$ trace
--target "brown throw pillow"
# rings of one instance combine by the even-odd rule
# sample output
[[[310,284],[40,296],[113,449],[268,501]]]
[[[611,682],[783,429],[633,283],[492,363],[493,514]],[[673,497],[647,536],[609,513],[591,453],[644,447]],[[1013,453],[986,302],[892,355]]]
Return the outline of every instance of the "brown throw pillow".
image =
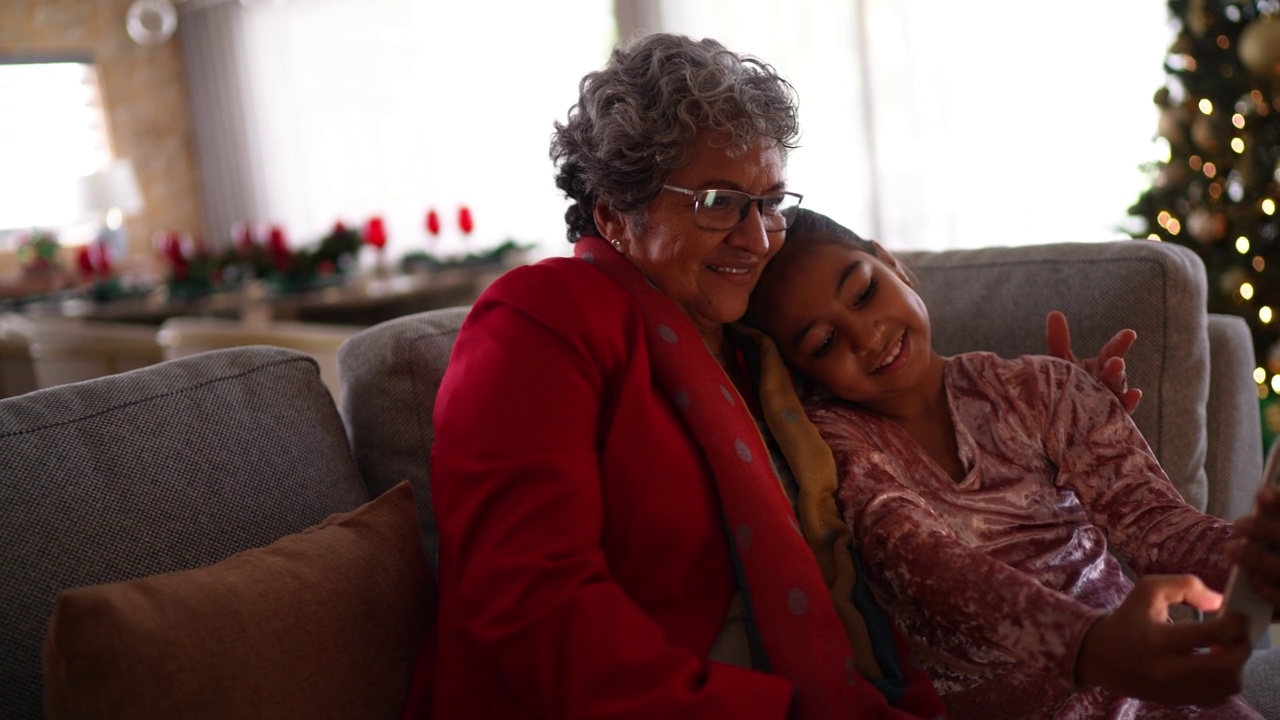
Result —
[[[408,691],[415,656],[434,617],[434,584],[424,557],[411,486],[406,481],[352,512],[333,515],[317,526],[204,568],[63,591],[58,596],[44,645],[45,709],[47,718],[165,718],[298,717],[397,718]]]

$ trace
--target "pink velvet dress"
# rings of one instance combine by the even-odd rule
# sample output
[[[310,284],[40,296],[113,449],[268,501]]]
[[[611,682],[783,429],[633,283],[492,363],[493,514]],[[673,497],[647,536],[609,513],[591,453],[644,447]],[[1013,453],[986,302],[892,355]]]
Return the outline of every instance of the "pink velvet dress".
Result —
[[[948,358],[943,375],[965,478],[956,483],[894,422],[836,401],[811,400],[808,412],[833,450],[840,475],[840,500],[863,556],[868,581],[878,601],[895,617],[955,718],[1259,718],[1241,698],[1213,708],[1172,707],[1123,698],[1097,688],[1083,689],[1073,684],[1075,660],[1083,635],[1097,617],[1119,605],[1132,586],[1108,548],[1123,557],[1138,574],[1192,572],[1220,591],[1229,569],[1221,550],[1231,531],[1228,523],[1196,511],[1181,499],[1122,406],[1091,376],[1071,363],[1036,355],[1008,361],[986,352]]]

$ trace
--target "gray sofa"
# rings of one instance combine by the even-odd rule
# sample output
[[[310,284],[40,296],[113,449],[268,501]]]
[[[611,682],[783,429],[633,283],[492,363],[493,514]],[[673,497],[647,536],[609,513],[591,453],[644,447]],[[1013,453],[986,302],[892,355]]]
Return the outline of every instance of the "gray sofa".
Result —
[[[338,353],[344,400],[336,409],[313,360],[300,353],[266,346],[221,350],[116,375],[0,400],[0,705],[6,718],[41,717],[43,704],[41,652],[58,591],[201,567],[300,532],[331,514],[352,511],[406,479],[413,486],[425,557],[434,558],[436,543],[428,471],[435,392],[466,308],[450,308],[389,320],[351,337]],[[1206,315],[1204,268],[1185,248],[1144,241],[905,254],[934,317],[936,341],[943,352],[988,348],[1007,355],[1043,351],[1043,318],[1050,308],[1067,312],[1077,353],[1089,354],[1120,327],[1134,327],[1140,336],[1129,356],[1130,380],[1146,392],[1135,418],[1188,501],[1228,519],[1248,511],[1263,460],[1249,335],[1242,320]],[[1271,717],[1280,717],[1280,659],[1273,650],[1259,650],[1247,673],[1249,696]],[[387,592],[385,585],[371,584],[367,593]],[[406,683],[411,663],[406,663],[398,687]]]

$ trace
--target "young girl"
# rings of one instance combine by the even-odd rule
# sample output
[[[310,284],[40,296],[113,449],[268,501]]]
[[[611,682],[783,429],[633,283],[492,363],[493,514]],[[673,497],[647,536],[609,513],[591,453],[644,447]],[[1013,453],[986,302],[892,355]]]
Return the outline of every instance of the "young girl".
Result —
[[[942,358],[931,348],[928,312],[902,267],[883,249],[817,213],[802,210],[752,297],[746,320],[769,335],[792,368],[823,387],[810,398],[806,410],[833,452],[839,474],[839,498],[876,598],[895,618],[956,718],[1138,717],[1258,718],[1238,696],[1212,709],[1158,704],[1126,698],[1135,695],[1173,703],[1224,699],[1208,687],[1238,689],[1240,672],[1250,650],[1238,615],[1198,624],[1167,625],[1167,604],[1180,602],[1215,610],[1221,598],[1191,575],[1141,580],[1136,589],[1107,548],[1121,554],[1137,573],[1195,573],[1210,586],[1222,589],[1230,564],[1222,549],[1233,532],[1230,524],[1197,511],[1182,501],[1115,395],[1076,365],[1043,355],[1006,360],[985,352]],[[1160,683],[1166,671],[1196,682]]]

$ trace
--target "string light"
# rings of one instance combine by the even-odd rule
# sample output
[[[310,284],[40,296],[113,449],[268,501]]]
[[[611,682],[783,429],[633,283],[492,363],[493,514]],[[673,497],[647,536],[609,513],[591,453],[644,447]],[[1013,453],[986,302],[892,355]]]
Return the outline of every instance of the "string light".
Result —
[[[1180,223],[1177,219],[1171,218],[1166,227],[1167,231],[1172,235],[1176,236],[1180,233],[1181,227]]]
[[[1203,168],[1203,172],[1207,177],[1212,178],[1216,176],[1216,167],[1214,163],[1210,162],[1204,164]]]
[[[1271,386],[1273,391],[1280,394],[1280,375],[1273,375],[1271,379]]]
[[[1245,145],[1242,139],[1237,137],[1232,139],[1230,145],[1233,151],[1239,154],[1243,154],[1245,149]]]
[[[1252,260],[1252,266],[1255,271],[1259,273],[1263,272],[1265,268],[1265,260],[1261,255],[1255,256]]]
[[[1198,106],[1199,110],[1205,115],[1211,115],[1213,111],[1213,104],[1208,98],[1203,98],[1199,101]]]
[[[1239,113],[1235,113],[1232,117],[1232,124],[1238,129],[1243,129],[1245,126],[1245,118],[1243,114]]]
[[[1172,218],[1171,214],[1167,211],[1162,210],[1158,214],[1156,219],[1159,226],[1166,227]]]
[[[1269,198],[1265,198],[1261,203],[1261,209],[1263,213],[1269,216],[1275,214],[1276,205],[1275,201]]]
[[[1197,155],[1192,155],[1188,160],[1188,164],[1192,170],[1199,171],[1203,165],[1203,160]]]
[[[1248,238],[1244,236],[1237,237],[1235,244],[1235,248],[1239,254],[1244,255],[1248,253],[1250,248],[1250,243]]]
[[[1258,314],[1260,321],[1264,324],[1270,324],[1273,318],[1273,312],[1271,306],[1264,306],[1259,309]]]
[[[1256,367],[1253,374],[1253,378],[1257,384],[1263,384],[1266,380],[1266,372],[1264,368],[1260,367]]]
[[[1239,294],[1245,301],[1252,299],[1254,292],[1252,284],[1246,281],[1241,284],[1239,288]]]

